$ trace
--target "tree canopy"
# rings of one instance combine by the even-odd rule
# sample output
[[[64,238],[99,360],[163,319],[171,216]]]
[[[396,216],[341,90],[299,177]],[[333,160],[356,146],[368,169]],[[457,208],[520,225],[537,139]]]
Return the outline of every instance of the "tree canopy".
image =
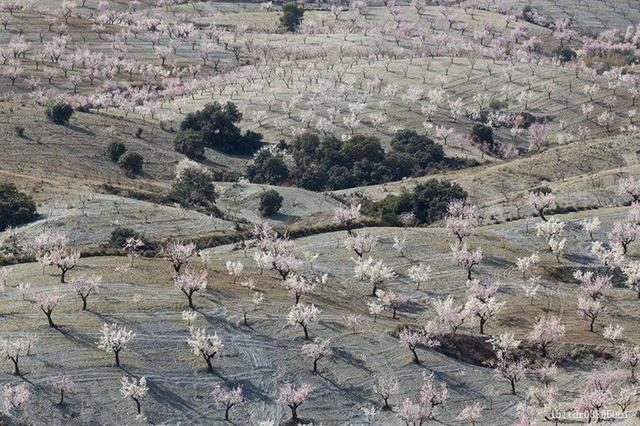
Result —
[[[262,135],[256,132],[248,131],[243,134],[241,130],[237,125],[242,119],[243,115],[232,102],[228,102],[223,105],[217,102],[206,104],[203,109],[188,114],[180,125],[180,133],[176,136],[176,141],[190,140],[190,146],[194,146],[193,133],[186,134],[191,131],[200,137],[204,146],[226,153],[240,155],[250,155],[256,152],[262,145]]]
[[[259,183],[280,184],[289,178],[297,186],[316,191],[325,190],[334,190],[399,180],[405,177],[423,175],[442,168],[455,168],[470,164],[462,160],[445,157],[442,147],[429,138],[410,130],[402,130],[397,132],[392,141],[390,150],[386,152],[378,138],[364,135],[355,135],[344,141],[330,135],[321,136],[315,133],[307,132],[295,138],[285,151],[292,156],[288,167],[283,154],[270,151],[260,152],[247,170],[247,177],[253,182]]]
[[[21,225],[32,221],[37,218],[36,205],[32,198],[28,195],[19,191],[13,184],[0,182],[0,231],[4,231],[8,227]]]
[[[413,213],[418,224],[429,224],[434,222],[443,218],[447,211],[447,207],[450,201],[455,200],[462,200],[466,199],[468,195],[458,184],[443,180],[430,179],[424,183],[417,185],[411,193],[405,193],[398,195],[390,195],[378,202],[367,206],[366,213],[370,215],[382,217],[393,222],[397,221],[400,215],[406,213]]]

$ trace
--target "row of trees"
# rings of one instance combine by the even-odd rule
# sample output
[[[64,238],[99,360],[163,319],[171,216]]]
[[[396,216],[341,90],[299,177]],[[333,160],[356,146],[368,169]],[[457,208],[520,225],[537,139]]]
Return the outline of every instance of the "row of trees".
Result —
[[[450,296],[430,302],[435,316],[418,327],[405,327],[399,333],[399,343],[411,353],[416,363],[421,363],[420,348],[437,348],[446,343],[446,336],[460,333],[460,327],[475,317],[481,334],[485,333],[487,324],[498,318],[505,305],[500,286],[479,275],[471,277],[472,267],[482,261],[482,250],[471,248],[471,240],[479,223],[476,207],[461,199],[448,202],[443,223],[454,241],[451,247],[453,260],[463,266],[468,277],[464,302]],[[311,339],[314,325],[318,323],[323,311],[308,300],[311,294],[322,290],[328,279],[315,273],[312,262],[318,255],[303,253],[311,268],[305,272],[305,260],[297,254],[292,242],[265,224],[255,228],[257,250],[253,257],[259,268],[272,268],[281,279],[281,284],[291,297],[291,306],[285,320],[292,327],[299,327],[308,341],[301,346],[299,353],[310,360],[310,370],[319,372],[319,363],[325,359],[331,359],[334,351],[330,339]],[[527,345],[539,348],[540,362],[524,350],[522,343],[509,331],[490,338],[495,358],[487,361],[497,376],[506,379],[516,394],[516,384],[529,374],[543,374],[543,388],[533,388],[547,393],[538,399],[530,397],[520,410],[520,416],[550,416],[560,403],[554,386],[555,366],[547,361],[554,345],[561,341],[566,332],[563,318],[549,314],[536,319],[526,336]],[[344,243],[346,249],[355,254],[354,274],[356,279],[369,285],[375,298],[369,302],[368,309],[375,321],[386,310],[393,321],[410,299],[389,284],[397,274],[382,260],[371,256],[379,240],[369,233],[353,229],[361,215],[361,206],[355,203],[336,212],[336,218],[347,231]],[[195,308],[194,295],[204,292],[208,286],[207,270],[187,266],[197,254],[194,244],[171,242],[163,247],[159,255],[168,260],[174,273],[173,281],[177,289],[186,296],[189,308]],[[619,365],[629,371],[628,378],[606,388],[606,393],[598,388],[589,388],[594,395],[581,394],[578,402],[568,408],[579,411],[605,395],[607,403],[620,402],[626,407],[632,404],[638,348],[631,344],[623,344],[615,352]],[[575,276],[580,285],[576,311],[593,325],[607,303],[604,296],[611,288],[613,277],[577,269]],[[397,415],[405,421],[422,421],[435,418],[438,407],[446,401],[446,387],[432,380],[425,380],[419,398],[404,400],[397,408]],[[192,353],[206,364],[208,372],[214,370],[214,360],[224,349],[223,337],[193,325],[198,315],[195,310],[187,310],[181,315],[190,327],[186,342]],[[620,268],[633,284],[637,262],[629,259],[619,239],[618,225],[614,225],[608,245],[593,241],[594,253],[608,268]],[[42,263],[73,268],[78,260],[73,250],[69,248],[63,235],[42,234],[35,242],[36,251]],[[96,346],[114,356],[116,365],[120,365],[120,356],[135,339],[135,332],[119,324],[104,324]],[[237,306],[245,324],[249,324],[247,314],[256,310],[263,300],[264,293],[255,289],[253,281],[241,278],[245,266],[240,262],[229,261],[226,266],[229,274],[251,297]],[[537,226],[538,236],[560,235],[561,222],[544,214],[556,201],[549,193],[539,192],[530,194],[531,204],[543,219]],[[27,338],[6,337],[1,346],[3,355],[14,364],[14,372],[20,375],[19,360],[27,355],[32,341]],[[101,279],[96,276],[78,276],[68,285],[81,298],[83,309],[87,309],[88,299],[99,291]],[[57,288],[37,293],[33,301],[44,313],[53,328],[52,314],[64,296]],[[277,400],[291,408],[293,419],[297,418],[297,408],[310,395],[311,385],[302,385],[304,397],[294,398],[296,387],[285,383]],[[405,272],[418,290],[428,288],[433,277],[429,264],[414,264]],[[240,400],[241,390],[216,390],[221,405],[229,412]],[[516,265],[525,278],[538,266],[541,257],[534,253],[517,260]],[[138,250],[143,244],[138,238],[128,237],[122,247],[129,253],[131,266]],[[602,332],[604,337],[615,344],[622,339],[623,329],[619,326],[607,326]],[[626,179],[620,183],[620,192],[632,196],[640,194],[638,181]],[[394,393],[392,384],[377,383],[376,390],[387,406]],[[401,257],[406,255],[407,238],[396,235],[393,239],[393,248]],[[590,219],[583,222],[585,234],[592,238],[599,228],[598,223]],[[638,208],[635,204],[622,222],[638,226],[635,219]],[[478,416],[478,407],[470,405],[459,416],[474,418]],[[130,391],[122,393],[133,399],[140,413],[139,402],[144,393]],[[344,320],[351,327],[357,327],[362,320],[355,313]],[[472,263],[459,252],[481,253]],[[67,262],[51,262],[62,257],[54,253],[67,253]],[[144,388],[138,379],[127,379],[128,389],[132,389],[132,381]],[[634,241],[625,239],[627,250]],[[62,386],[61,399],[69,387]],[[61,268],[62,276],[68,269]]]
[[[472,73],[479,58],[508,59],[514,65],[503,73],[509,81],[525,81],[527,77],[516,72],[518,63],[535,72],[547,59],[546,47],[539,48],[540,41],[530,25],[516,22],[530,16],[518,10],[499,9],[512,33],[506,38],[493,23],[472,31],[449,23],[436,31],[434,21],[419,14],[417,18],[428,26],[407,26],[402,13],[397,13],[398,6],[391,4],[387,9],[396,22],[380,29],[354,23],[350,32],[382,35],[382,41],[375,46],[345,45],[330,52],[310,46],[299,47],[263,46],[255,35],[258,30],[241,25],[228,29],[217,27],[198,29],[191,21],[196,16],[181,16],[187,23],[165,25],[155,17],[129,22],[129,27],[116,35],[112,48],[120,53],[115,58],[84,50],[66,54],[75,40],[64,32],[43,44],[41,56],[24,36],[17,36],[10,45],[6,60],[29,60],[37,63],[51,62],[51,70],[60,68],[59,75],[52,74],[46,80],[51,81],[58,77],[73,78],[74,93],[78,86],[78,70],[86,70],[91,84],[97,78],[115,79],[119,75],[133,74],[147,82],[141,87],[135,85],[127,89],[99,90],[90,96],[68,96],[71,105],[100,109],[116,107],[128,112],[136,111],[146,117],[155,115],[166,100],[181,103],[184,98],[212,88],[228,93],[262,93],[279,79],[291,88],[294,80],[305,86],[302,98],[328,93],[324,88],[310,90],[325,83],[346,88],[348,93],[359,90],[348,69],[363,61],[384,62],[431,56],[469,56]],[[587,124],[597,126],[608,132],[625,124],[612,111],[623,104],[635,103],[637,86],[634,76],[617,67],[598,74],[591,64],[591,55],[601,56],[633,47],[633,35],[617,41],[603,36],[601,41],[583,37],[585,56],[565,64],[567,72],[574,70],[585,79],[584,90],[591,111],[584,115]],[[399,100],[410,110],[421,109],[427,131],[440,128],[438,139],[457,141],[464,150],[470,143],[465,134],[451,135],[449,124],[433,125],[432,116],[448,105],[454,122],[467,115],[477,120],[489,113],[485,105],[492,100],[486,89],[470,102],[451,92],[450,96],[432,96],[419,86],[402,88],[380,75],[370,75],[365,71],[362,77],[371,86],[366,91],[372,94],[386,92],[386,105]],[[213,78],[188,67],[150,66],[138,63],[127,55],[128,43],[151,40],[163,62],[183,44],[200,48],[205,64],[214,56],[210,45],[222,47],[237,57],[247,54],[256,65],[272,62],[277,66],[244,67],[242,71],[226,72]],[[514,98],[527,110],[527,104],[540,95],[565,103],[578,96],[571,82],[568,88],[554,78],[544,84],[544,94],[529,83],[527,90],[508,86],[503,93],[507,103]],[[566,139],[571,133],[589,136],[589,127],[581,126],[580,132],[568,131],[558,122],[556,128],[534,126],[528,137],[532,150],[546,146],[554,139]],[[299,113],[300,128],[283,125],[279,128],[295,134],[313,121],[318,130],[340,124],[340,119],[323,119],[308,106]],[[99,35],[110,22],[127,22],[127,14],[103,4],[95,13],[82,18],[94,21]],[[546,22],[561,43],[576,43],[579,38],[567,20]],[[356,110],[346,112],[344,125],[352,133],[363,125],[363,115]],[[304,32],[318,35],[336,32],[325,22],[312,21]],[[292,112],[303,107],[276,96],[267,107],[282,103],[282,112],[293,118]],[[394,31],[400,33],[399,40],[416,40],[418,47],[403,42],[400,49],[387,46]],[[26,71],[24,67],[16,63],[6,69],[13,83]],[[372,125],[395,121],[386,114],[388,107],[383,107],[384,114],[371,115]],[[485,147],[493,155],[506,156],[515,154],[507,145],[499,149]],[[490,120],[499,129],[509,114],[498,111]],[[59,10],[62,17],[69,17],[79,11],[72,7]],[[511,127],[514,137],[525,136],[526,127]],[[59,96],[36,91],[36,97],[59,100]],[[309,69],[302,59],[320,59]],[[325,66],[331,77],[326,79],[319,76]],[[345,62],[345,66],[329,66],[327,62]],[[32,77],[28,82],[35,88],[41,85]],[[443,7],[446,16],[453,17],[448,7]],[[436,46],[435,51],[424,51],[425,46]],[[338,55],[339,59],[327,61],[329,55]],[[459,38],[450,35],[451,30],[460,34]],[[574,95],[562,95],[566,88]],[[185,137],[188,146],[194,138]],[[615,88],[604,93],[604,86]],[[540,25],[539,15],[533,24]],[[328,100],[327,105],[341,104]],[[309,121],[310,114],[319,116]],[[358,12],[354,16],[368,18]],[[159,45],[166,40],[169,46]],[[192,152],[199,153],[197,145]]]
[[[296,185],[311,190],[334,190],[394,181],[411,176],[418,176],[439,170],[457,168],[476,163],[446,157],[441,146],[429,138],[410,130],[403,130],[396,133],[392,139],[390,152],[386,152],[378,138],[360,135],[355,135],[341,141],[333,136],[320,136],[314,133],[307,133],[295,138],[288,147],[282,144],[275,148],[264,149],[257,153],[247,170],[247,176],[251,182],[279,185],[291,181]]]

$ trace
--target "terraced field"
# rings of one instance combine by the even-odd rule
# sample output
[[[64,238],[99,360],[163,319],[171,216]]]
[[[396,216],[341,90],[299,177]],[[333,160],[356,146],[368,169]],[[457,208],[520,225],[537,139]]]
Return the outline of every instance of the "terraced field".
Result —
[[[294,425],[518,425],[590,423],[638,425],[640,394],[635,369],[640,360],[637,289],[640,282],[640,216],[632,199],[640,199],[637,100],[640,95],[640,5],[628,0],[405,2],[307,3],[296,31],[286,31],[281,20],[290,4],[162,0],[0,1],[0,184],[11,183],[35,202],[37,215],[10,228],[18,209],[1,197],[12,191],[0,185],[0,425]],[[413,189],[433,178],[457,183],[468,194],[466,205],[435,195],[420,200]],[[113,323],[136,333],[115,364],[113,354],[99,349],[103,325]],[[440,145],[445,157],[405,173],[424,152],[398,149],[399,130],[413,130],[415,146]],[[214,102],[235,104],[243,119],[233,121],[219,114],[200,127],[191,114]],[[384,160],[353,166],[366,152],[346,152],[355,136],[375,137],[368,147]],[[393,213],[377,213],[371,204],[400,193],[406,195]],[[312,303],[321,311],[308,322],[309,340],[293,315]],[[216,384],[227,390],[241,387],[243,400],[226,411]],[[329,184],[337,166],[352,180],[369,169],[369,183]],[[141,414],[120,380],[147,380],[138,390]],[[262,134],[261,150],[242,151],[246,130]],[[329,137],[318,146],[296,146],[296,138],[308,132]],[[274,214],[265,213],[264,194],[283,197]],[[68,122],[55,122],[54,104],[74,110]],[[140,171],[123,162],[123,150],[142,156]],[[67,376],[63,405],[52,380]],[[391,382],[388,408],[379,393],[383,381]],[[20,351],[20,374],[12,374],[11,354]],[[416,266],[431,268],[418,289]],[[539,346],[541,330],[552,335],[545,351]],[[82,308],[83,285],[91,287],[86,310]],[[189,286],[194,290],[194,310],[187,310]],[[216,351],[211,372],[202,357]],[[178,186],[188,170],[195,176],[187,186]],[[190,130],[191,153],[180,143]],[[70,267],[63,284],[57,267]],[[313,372],[313,351],[323,352]],[[47,326],[47,304],[56,327]],[[122,246],[111,232],[126,234]],[[187,264],[172,267],[170,255]],[[373,283],[384,292],[371,296]],[[286,405],[297,405],[298,419]],[[288,384],[301,389],[287,394]]]
[[[47,328],[45,317],[29,300],[38,292],[61,287],[53,270],[42,276],[39,265],[27,264],[13,268],[2,309],[7,320],[3,331],[5,335],[37,334],[31,355],[23,359],[23,379],[42,389],[42,397],[30,410],[24,420],[47,418],[54,423],[71,422],[128,423],[133,407],[118,394],[119,378],[123,373],[148,378],[150,390],[142,405],[150,423],[213,422],[221,421],[222,411],[211,403],[209,393],[213,383],[242,384],[248,402],[233,412],[239,424],[255,424],[260,420],[280,421],[288,414],[274,402],[278,384],[293,377],[314,384],[313,396],[299,410],[306,420],[327,424],[367,423],[360,407],[380,404],[372,391],[377,375],[391,374],[404,384],[395,402],[413,394],[416,376],[433,374],[448,385],[450,402],[437,418],[449,423],[466,403],[479,399],[491,421],[506,425],[515,415],[514,407],[523,397],[509,395],[509,382],[495,379],[490,368],[454,359],[437,350],[419,350],[423,365],[412,364],[410,354],[390,334],[398,325],[418,323],[434,316],[428,301],[450,295],[463,298],[465,290],[464,274],[445,253],[449,238],[442,229],[414,229],[372,228],[366,231],[378,238],[379,244],[371,255],[382,259],[398,273],[386,287],[405,293],[411,301],[395,321],[385,312],[375,323],[366,310],[368,287],[353,278],[353,264],[347,251],[341,245],[345,232],[296,239],[296,253],[311,250],[320,254],[313,267],[316,272],[330,275],[327,284],[303,301],[316,304],[322,311],[319,323],[310,327],[312,337],[330,338],[336,356],[322,361],[319,374],[311,374],[309,362],[297,352],[304,340],[298,327],[286,326],[286,313],[292,302],[272,273],[261,275],[248,254],[222,247],[201,253],[209,269],[209,289],[194,298],[198,317],[194,325],[216,331],[225,344],[213,375],[206,374],[202,361],[191,355],[186,344],[187,326],[180,317],[187,300],[172,284],[169,264],[161,260],[136,259],[133,269],[121,276],[113,268],[128,261],[117,257],[85,258],[70,275],[97,274],[103,277],[102,291],[89,299],[89,311],[80,312],[80,300],[69,292],[53,316],[59,328]],[[611,352],[610,344],[598,334],[586,332],[587,324],[569,307],[578,287],[573,283],[560,283],[550,277],[596,263],[582,234],[575,230],[582,216],[559,217],[567,222],[571,248],[558,266],[552,256],[544,255],[541,266],[543,291],[531,302],[518,296],[525,281],[514,268],[515,257],[528,253],[533,247],[543,253],[543,245],[523,223],[482,228],[472,242],[485,248],[486,260],[477,273],[479,278],[502,283],[499,297],[507,302],[507,309],[489,324],[488,332],[495,335],[504,330],[527,329],[539,314],[560,314],[567,327],[567,336],[551,350],[562,369],[557,382],[564,396],[571,397],[584,374],[583,368],[609,368],[610,362],[587,354]],[[241,279],[253,279],[266,299],[257,312],[249,314],[250,326],[243,326],[235,305],[251,295],[227,276],[224,264],[229,259],[247,264]],[[123,324],[137,333],[131,347],[122,352],[122,368],[114,368],[112,357],[95,347],[103,322]],[[606,297],[611,309],[600,325],[616,322],[626,327],[626,341],[638,341],[638,331],[633,327],[634,295],[626,288],[616,288]],[[52,408],[56,395],[40,383],[62,370],[73,376],[78,388],[67,396],[68,404],[62,408]],[[405,275],[409,266],[423,261],[433,267],[433,283],[418,291]],[[401,234],[407,238],[406,256],[400,256],[391,248],[392,236]],[[394,413],[380,412],[374,419],[375,424],[396,424]],[[605,229],[625,212],[614,210],[601,214]],[[361,314],[361,323],[354,331],[344,324],[345,315]],[[15,284],[26,281],[35,283],[24,301]],[[471,322],[463,328],[462,335],[472,339],[478,325]],[[522,390],[536,381],[532,378],[517,384]]]

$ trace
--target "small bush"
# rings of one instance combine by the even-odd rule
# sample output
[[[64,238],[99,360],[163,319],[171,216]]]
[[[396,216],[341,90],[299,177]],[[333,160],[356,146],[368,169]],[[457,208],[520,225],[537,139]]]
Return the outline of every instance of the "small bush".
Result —
[[[545,185],[541,186],[540,186],[534,189],[533,192],[544,194],[548,194],[552,193],[552,189],[549,187]]]
[[[113,162],[117,163],[118,161],[127,150],[124,144],[119,142],[112,142],[108,145],[107,149],[107,153],[111,160]]]
[[[128,176],[133,176],[141,174],[143,169],[143,157],[139,154],[135,152],[130,151],[123,154],[118,160],[117,164],[125,171]]]
[[[304,6],[291,2],[283,5],[282,8],[283,15],[279,18],[282,25],[287,31],[291,32],[295,32],[300,24],[303,18],[304,12]]]
[[[144,130],[140,127],[136,128],[135,137],[139,139],[142,135]]]
[[[530,5],[526,5],[522,10],[522,19],[529,23],[536,24],[536,23],[533,17],[534,17],[535,13],[536,13]]]
[[[211,178],[213,181],[232,182],[238,182],[242,175],[239,171],[219,170],[211,170]]]
[[[471,135],[476,142],[480,144],[486,144],[490,146],[494,145],[493,131],[492,127],[486,125],[480,124],[475,124],[472,129]]]
[[[174,140],[175,151],[183,154],[192,159],[196,159],[204,157],[204,141],[201,135],[197,132],[191,129],[186,129],[178,132]]]
[[[381,217],[386,221],[392,223],[399,222],[398,216],[403,213],[413,213],[416,219],[419,224],[429,224],[441,219],[445,215],[449,201],[459,199],[467,199],[467,194],[458,184],[443,180],[430,179],[423,184],[417,185],[412,193],[406,193],[399,195],[391,195],[380,201],[369,205],[365,205],[364,212],[369,215]]]
[[[573,61],[577,57],[577,53],[572,49],[566,46],[559,46],[553,51],[554,55],[562,64]]]
[[[21,126],[16,126],[15,129],[15,133],[17,137],[23,138],[24,136],[25,128]]]
[[[73,113],[73,109],[71,105],[67,103],[63,102],[57,102],[56,104],[50,105],[46,108],[46,114],[49,120],[56,124],[63,125],[68,125],[69,120]]]
[[[32,198],[26,194],[17,190],[14,184],[0,182],[0,231],[4,231],[8,227],[21,225],[32,221],[37,218],[36,205]]]
[[[494,98],[490,101],[489,106],[492,110],[498,111],[504,109],[508,107],[508,103],[506,101]]]
[[[139,191],[134,189],[117,186],[112,185],[108,183],[105,183],[98,186],[100,191],[108,194],[117,195],[126,198],[130,198],[149,202],[158,204],[162,204],[165,200],[164,194],[160,194],[156,192],[144,191]]]
[[[144,236],[144,235],[130,228],[122,227],[116,227],[111,233],[109,242],[113,247],[122,248],[126,244],[127,239],[132,238],[140,239],[144,243],[146,248],[148,244]]]
[[[537,116],[525,111],[519,114],[522,116],[523,120],[521,127],[527,130],[532,124],[537,123],[543,123],[541,124],[547,123],[553,120],[555,118],[552,116]]]
[[[443,180],[440,181],[432,179],[423,184],[417,185],[413,193],[414,212],[419,223],[432,223],[442,218],[447,211],[448,203],[452,200],[467,198],[467,194],[458,184]]]
[[[185,207],[189,207],[202,208],[208,211],[218,211],[214,204],[217,197],[217,193],[211,179],[210,175],[194,168],[186,168],[180,175],[173,184],[168,196],[170,201],[176,202]]]
[[[261,195],[260,200],[260,204],[259,208],[260,212],[263,217],[269,217],[273,215],[278,212],[282,205],[283,198],[277,191],[273,190],[268,190]]]

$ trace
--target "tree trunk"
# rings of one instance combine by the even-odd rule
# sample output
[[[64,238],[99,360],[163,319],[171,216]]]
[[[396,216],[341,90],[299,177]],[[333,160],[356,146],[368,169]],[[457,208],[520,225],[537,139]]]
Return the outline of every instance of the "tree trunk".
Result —
[[[115,362],[117,367],[119,367],[120,366],[119,351],[114,351],[115,357]]]
[[[86,297],[82,297],[82,299],[83,305],[82,310],[86,310],[87,308],[87,299]]]
[[[415,348],[411,349],[412,353],[413,353],[415,365],[416,364],[420,365],[421,364],[420,360],[418,356]]]
[[[228,421],[229,419],[229,412],[231,408],[231,406],[226,406],[225,413],[225,420]]]
[[[64,403],[64,390],[61,390],[61,395],[60,395],[61,397],[59,403],[59,405],[63,405]]]
[[[307,339],[308,341],[309,337],[307,327],[308,326],[302,325],[304,331],[305,339]]]
[[[64,269],[62,269],[61,275],[61,279],[60,281],[61,283],[65,283],[65,276],[67,271]]]
[[[51,316],[51,312],[47,312],[45,311],[46,316],[47,316],[49,327],[56,327],[53,321],[52,320]]]
[[[515,385],[515,381],[512,379],[510,379],[512,394],[515,395],[516,395]]]
[[[207,356],[204,356],[204,358],[207,364],[207,371],[210,373],[214,372],[213,371],[213,367],[211,362],[211,358]]]
[[[14,375],[18,376],[21,375],[19,368],[19,362],[17,358],[14,361],[12,358],[12,361],[14,365]]]
[[[383,398],[384,401],[383,410],[391,410],[392,408],[388,402],[389,397]]]

